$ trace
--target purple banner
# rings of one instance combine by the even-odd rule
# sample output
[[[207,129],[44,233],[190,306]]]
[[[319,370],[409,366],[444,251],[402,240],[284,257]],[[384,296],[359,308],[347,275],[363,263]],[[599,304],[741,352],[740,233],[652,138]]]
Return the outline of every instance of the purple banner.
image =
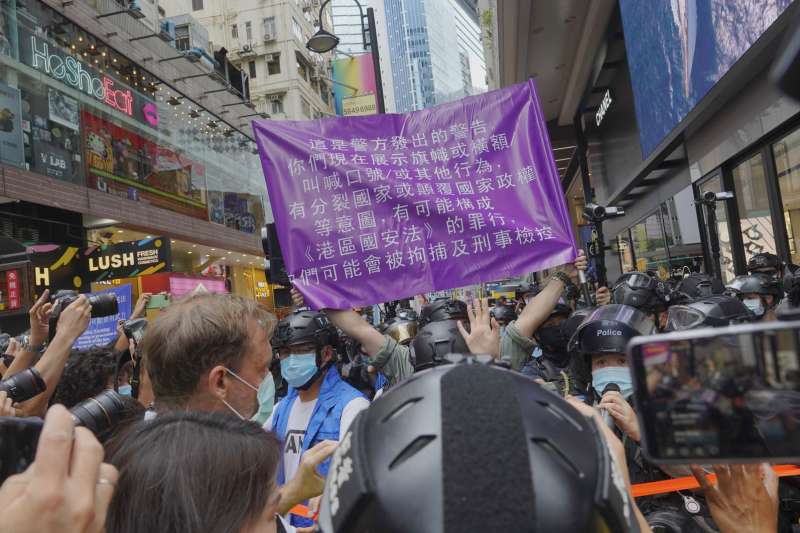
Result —
[[[575,247],[572,229],[533,81],[413,113],[331,118],[309,121],[255,121],[254,126],[286,269],[310,306],[317,308],[349,308],[524,274],[558,265],[575,259]]]

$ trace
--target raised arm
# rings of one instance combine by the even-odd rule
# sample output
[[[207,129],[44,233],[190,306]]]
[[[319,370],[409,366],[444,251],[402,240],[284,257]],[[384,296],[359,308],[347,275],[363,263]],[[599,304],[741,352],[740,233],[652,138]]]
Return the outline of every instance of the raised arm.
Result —
[[[545,322],[556,305],[564,290],[565,286],[563,281],[555,274],[549,280],[544,289],[527,304],[515,323],[515,327],[522,336],[530,338],[539,327]],[[573,264],[566,264],[554,270],[558,272],[562,272],[571,278],[577,278],[577,270],[585,270],[587,265],[586,257],[582,249]]]
[[[340,329],[348,336],[361,343],[364,351],[371,358],[376,356],[385,342],[384,336],[375,329],[360,315],[352,310],[342,310],[326,309],[325,312],[333,324]]]

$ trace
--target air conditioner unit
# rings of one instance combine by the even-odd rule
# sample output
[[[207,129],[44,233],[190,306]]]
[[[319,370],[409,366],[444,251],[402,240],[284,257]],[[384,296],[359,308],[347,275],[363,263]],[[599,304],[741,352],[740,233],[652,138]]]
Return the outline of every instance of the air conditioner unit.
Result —
[[[240,55],[247,55],[254,54],[254,52],[253,47],[251,43],[246,43],[241,46]]]
[[[139,0],[129,0],[127,7],[127,11],[130,16],[136,19],[141,19],[146,16],[142,9],[141,4]]]
[[[171,42],[175,40],[176,36],[176,26],[174,22],[165,20],[160,23],[160,31],[159,35],[161,39],[167,42]]]
[[[275,61],[277,58],[277,54],[272,53],[268,53],[264,55],[265,62],[269,63]]]
[[[265,33],[263,37],[263,40],[265,43],[268,42],[275,40],[275,38],[272,34],[266,33]]]

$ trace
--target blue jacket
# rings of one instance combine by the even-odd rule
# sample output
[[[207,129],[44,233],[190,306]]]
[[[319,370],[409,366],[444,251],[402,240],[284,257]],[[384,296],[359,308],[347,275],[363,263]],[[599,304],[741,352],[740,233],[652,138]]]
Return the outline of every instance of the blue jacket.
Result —
[[[321,441],[326,440],[340,440],[339,432],[341,419],[344,408],[354,399],[364,396],[357,390],[342,380],[335,366],[331,366],[325,375],[319,394],[318,400],[308,424],[301,449],[301,455]],[[276,407],[273,417],[272,429],[281,440],[285,439],[289,417],[294,402],[298,395],[297,390],[290,387],[287,395]],[[292,514],[292,524],[296,527],[309,527],[313,525],[312,521]],[[327,476],[330,463],[329,459],[321,464],[317,470],[323,477]],[[283,463],[281,459],[278,474],[278,484],[282,485],[286,483]]]

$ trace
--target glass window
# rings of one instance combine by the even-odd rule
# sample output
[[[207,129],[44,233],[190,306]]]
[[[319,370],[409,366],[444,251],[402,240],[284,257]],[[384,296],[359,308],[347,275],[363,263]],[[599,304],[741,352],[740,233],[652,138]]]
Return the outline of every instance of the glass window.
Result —
[[[643,272],[652,271],[661,279],[667,279],[670,274],[669,262],[660,220],[659,212],[655,212],[643,221],[633,226],[631,230],[632,243],[636,260],[635,270]]]
[[[270,60],[267,61],[267,67],[269,75],[276,75],[281,73],[280,65],[280,54],[273,54]]]
[[[284,114],[283,103],[282,98],[278,97],[273,97],[271,102],[272,108],[272,114]]]
[[[304,41],[303,38],[303,34],[302,29],[299,23],[293,18],[292,21],[292,27],[293,33],[296,38],[302,42]]]
[[[715,213],[717,221],[717,230],[720,249],[720,264],[723,282],[727,283],[735,277],[735,270],[731,240],[731,231],[729,221],[728,210],[725,201],[720,201],[715,204]],[[709,191],[718,192],[722,192],[722,188],[721,177],[718,175],[707,180],[698,186],[701,194]],[[708,208],[703,207],[703,216],[706,217],[706,209]],[[710,242],[707,232],[706,234],[706,242]],[[702,225],[705,229],[707,224]]]
[[[275,17],[268,17],[263,19],[263,26],[265,38],[266,39],[268,35],[270,39],[276,39],[276,30]]]
[[[296,68],[298,76],[304,80],[308,82],[307,72],[307,68],[304,63],[299,57],[299,54],[296,58]]]
[[[798,247],[800,243],[800,130],[796,130],[774,144],[772,148],[775,162],[789,244],[790,261],[795,264],[800,264],[800,251]]]
[[[236,24],[232,24],[231,29],[231,37],[234,39],[238,39],[238,25]]]
[[[629,230],[626,230],[617,236],[616,243],[617,252],[620,256],[621,270],[624,273],[636,270],[634,262],[633,249],[631,242]]]
[[[176,33],[175,46],[177,50],[181,51],[185,51],[190,49],[191,45],[190,41],[189,26],[187,25],[176,26]]]
[[[254,60],[248,62],[248,67],[249,75],[250,79],[255,79],[256,77],[256,63]]]
[[[253,40],[252,31],[252,25],[250,21],[246,21],[248,22],[245,22],[245,29],[246,37],[247,41],[251,41]]]
[[[732,172],[733,176],[736,201],[739,211],[740,223],[746,262],[755,254],[765,252],[776,253],[776,246],[772,219],[770,211],[765,169],[761,152],[735,167]]]
[[[203,0],[192,0],[192,7],[193,11],[196,11],[204,9],[203,4]]]

